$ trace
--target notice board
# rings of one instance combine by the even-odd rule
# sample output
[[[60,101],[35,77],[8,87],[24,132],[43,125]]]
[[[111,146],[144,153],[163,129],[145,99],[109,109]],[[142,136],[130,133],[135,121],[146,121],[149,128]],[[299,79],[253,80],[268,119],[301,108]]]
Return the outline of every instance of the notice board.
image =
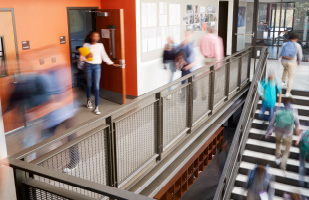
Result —
[[[219,0],[158,0],[141,0],[140,11],[140,27],[141,35],[140,40],[141,48],[141,58],[142,62],[150,61],[162,57],[164,47],[166,43],[166,38],[170,35],[176,44],[180,44],[183,38],[184,33],[187,29],[193,31],[193,37],[194,45],[197,46],[200,38],[206,31],[207,27],[212,26],[217,30],[218,12]]]

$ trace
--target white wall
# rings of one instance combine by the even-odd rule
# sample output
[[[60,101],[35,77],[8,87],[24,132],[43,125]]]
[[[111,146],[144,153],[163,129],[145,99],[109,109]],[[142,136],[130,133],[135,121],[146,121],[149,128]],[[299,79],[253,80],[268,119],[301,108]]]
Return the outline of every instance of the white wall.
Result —
[[[162,62],[162,58],[155,59],[147,62],[142,62],[141,53],[141,12],[140,14],[141,6],[141,0],[136,0],[136,11],[137,45],[137,67],[138,95],[142,95],[168,83],[170,78],[170,70],[165,70]],[[203,58],[197,46],[199,39],[204,33],[200,32],[196,32],[193,36],[194,37],[195,51],[196,60],[201,62],[197,64],[196,68],[202,67]],[[217,18],[218,16],[219,0],[208,0],[205,5],[216,5]],[[182,8],[184,8],[184,5],[191,4],[199,4],[192,2],[194,0],[182,0]],[[180,78],[180,72],[177,72],[176,76]],[[183,23],[182,20],[181,18],[181,23]]]

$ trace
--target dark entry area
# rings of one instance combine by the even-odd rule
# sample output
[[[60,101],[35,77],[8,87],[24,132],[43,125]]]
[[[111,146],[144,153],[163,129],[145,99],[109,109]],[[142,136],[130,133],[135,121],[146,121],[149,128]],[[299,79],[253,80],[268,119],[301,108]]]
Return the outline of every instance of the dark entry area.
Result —
[[[224,51],[224,55],[226,55],[226,49],[227,39],[227,35],[228,17],[228,1],[220,1],[219,4],[219,16],[218,31],[218,35],[223,39]]]

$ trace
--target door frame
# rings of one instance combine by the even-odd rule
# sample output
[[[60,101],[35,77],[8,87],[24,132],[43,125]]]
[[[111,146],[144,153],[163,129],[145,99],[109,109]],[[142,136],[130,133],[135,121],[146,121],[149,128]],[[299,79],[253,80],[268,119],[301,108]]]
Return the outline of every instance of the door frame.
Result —
[[[7,12],[7,11],[11,12],[12,16],[12,22],[14,35],[15,45],[16,56],[18,71],[18,75],[22,74],[21,73],[20,68],[19,53],[18,46],[17,37],[16,28],[15,19],[14,8],[0,8],[0,12]],[[5,77],[4,75],[3,77]],[[8,77],[8,74],[7,75]]]
[[[237,32],[238,16],[239,0],[234,0],[233,13],[234,13],[233,18],[232,38],[232,54],[237,52],[237,35],[235,35]],[[251,42],[251,46],[256,46],[256,40],[257,26],[258,12],[259,0],[254,0],[253,20],[252,27],[252,32],[256,33],[255,34],[255,37],[252,37]]]
[[[70,60],[70,70],[72,66],[72,56],[71,41],[70,28],[69,11],[72,10],[96,10],[100,8],[98,7],[67,7],[67,16],[68,32],[68,38],[69,44]],[[73,89],[73,78],[75,77],[72,77],[72,73],[71,72],[72,87]]]

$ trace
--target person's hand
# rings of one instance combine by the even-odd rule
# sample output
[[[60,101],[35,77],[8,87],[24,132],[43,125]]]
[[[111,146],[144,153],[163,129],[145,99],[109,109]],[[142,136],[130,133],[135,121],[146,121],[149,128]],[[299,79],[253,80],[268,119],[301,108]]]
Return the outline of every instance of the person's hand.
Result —
[[[266,141],[269,137],[267,134],[265,137]]]
[[[295,143],[296,146],[298,146],[300,141],[298,139]]]
[[[92,58],[93,56],[93,54],[91,53],[87,55],[86,58]]]
[[[82,56],[81,57],[80,55],[79,60],[83,62],[87,61],[86,57]]]
[[[190,66],[188,65],[184,67],[183,68],[184,71],[188,71],[190,68]]]
[[[115,67],[120,67],[121,65],[113,63],[112,65]]]
[[[297,62],[298,66],[300,65],[300,61]]]

